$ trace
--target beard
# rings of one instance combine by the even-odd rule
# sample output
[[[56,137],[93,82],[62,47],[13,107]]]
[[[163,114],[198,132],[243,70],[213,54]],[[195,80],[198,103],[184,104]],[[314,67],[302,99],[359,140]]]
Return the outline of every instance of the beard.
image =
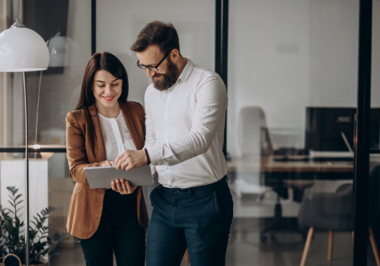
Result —
[[[171,60],[169,56],[167,63],[167,69],[165,74],[157,73],[152,77],[152,81],[155,88],[160,91],[164,91],[168,89],[173,86],[176,83],[179,70],[178,68]],[[156,77],[160,77],[162,76],[164,78],[156,79]]]

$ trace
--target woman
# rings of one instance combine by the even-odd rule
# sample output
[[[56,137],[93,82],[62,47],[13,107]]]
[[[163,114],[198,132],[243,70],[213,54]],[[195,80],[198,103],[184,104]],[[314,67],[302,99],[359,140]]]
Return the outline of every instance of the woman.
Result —
[[[145,227],[149,224],[141,187],[133,187],[127,182],[113,182],[112,187],[115,191],[108,189],[90,189],[84,170],[84,167],[110,166],[119,154],[126,149],[131,150],[142,149],[144,145],[145,131],[145,115],[144,110],[140,104],[126,101],[128,94],[128,79],[126,71],[122,63],[113,55],[105,52],[94,54],[88,63],[85,72],[80,97],[75,111],[69,112],[66,118],[67,130],[67,153],[70,170],[70,175],[76,183],[70,205],[67,224],[68,232],[79,239],[87,266],[100,265],[104,266],[113,265],[113,250],[118,265],[144,265],[145,253]]]

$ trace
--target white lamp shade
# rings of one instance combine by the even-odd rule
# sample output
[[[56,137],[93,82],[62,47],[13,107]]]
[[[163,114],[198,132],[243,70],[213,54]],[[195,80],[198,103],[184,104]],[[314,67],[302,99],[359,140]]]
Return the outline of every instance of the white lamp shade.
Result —
[[[10,28],[0,33],[0,72],[24,72],[46,70],[49,63],[49,55],[48,48],[45,42],[39,34],[32,30],[24,27],[25,28]]]

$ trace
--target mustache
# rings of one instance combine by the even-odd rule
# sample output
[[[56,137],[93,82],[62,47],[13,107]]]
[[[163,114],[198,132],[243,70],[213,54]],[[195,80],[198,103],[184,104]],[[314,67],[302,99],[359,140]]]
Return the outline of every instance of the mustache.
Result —
[[[166,76],[166,74],[158,73],[157,73],[152,77],[153,79],[158,78],[162,76]]]

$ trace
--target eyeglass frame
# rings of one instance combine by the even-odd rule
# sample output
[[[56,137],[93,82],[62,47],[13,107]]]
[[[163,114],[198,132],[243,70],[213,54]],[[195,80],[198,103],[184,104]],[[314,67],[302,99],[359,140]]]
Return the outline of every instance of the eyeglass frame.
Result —
[[[136,64],[137,66],[138,67],[144,70],[149,69],[150,71],[157,72],[158,70],[159,65],[163,62],[173,49],[172,49],[168,51],[159,63],[155,66],[147,66],[139,63],[139,59]],[[151,69],[152,68],[154,69]]]

